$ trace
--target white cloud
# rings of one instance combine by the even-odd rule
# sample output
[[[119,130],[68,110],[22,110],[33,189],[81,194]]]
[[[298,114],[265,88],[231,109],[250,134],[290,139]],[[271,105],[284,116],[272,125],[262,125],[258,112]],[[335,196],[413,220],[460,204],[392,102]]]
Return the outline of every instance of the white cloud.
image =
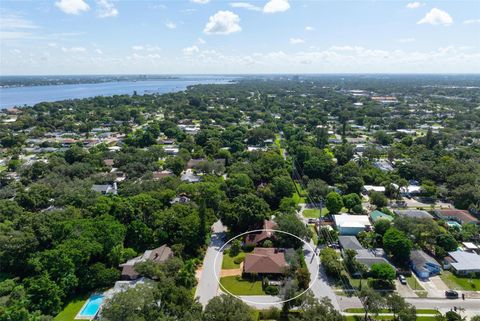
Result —
[[[441,25],[449,25],[453,23],[453,20],[451,16],[446,12],[437,8],[433,8],[420,20],[416,23],[418,24],[422,24]]]
[[[95,49],[95,53],[100,54],[100,55],[104,53],[103,52],[101,49]]]
[[[174,30],[172,29],[176,29],[177,25],[173,22],[168,20],[168,21],[165,22],[165,26],[169,29]]]
[[[287,11],[290,7],[288,0],[271,0],[263,7],[263,12],[268,13],[274,13]]]
[[[290,44],[300,44],[306,42],[303,39],[299,38],[290,38],[289,40]]]
[[[79,53],[88,51],[83,47],[69,47],[71,48],[62,47],[62,51],[68,53]]]
[[[82,12],[87,11],[91,8],[90,7],[84,0],[60,0],[56,2],[55,1],[55,5],[66,14],[74,14],[76,15],[81,13]]]
[[[262,11],[262,8],[250,3],[246,2],[234,2],[230,3],[230,6],[236,8],[240,8],[255,11]]]
[[[32,31],[35,29],[39,29],[39,27],[32,22],[20,16],[15,14],[11,14],[7,15],[2,14],[0,17],[0,39],[4,40],[27,39],[32,37]]]
[[[157,46],[151,45],[134,45],[133,47],[132,45],[132,50],[135,51],[139,51],[152,52],[161,51],[161,48]]]
[[[113,3],[108,0],[99,0],[97,1],[98,5],[98,17],[102,18],[113,17],[117,16],[119,12],[116,8]]]
[[[470,19],[463,21],[463,24],[475,24],[480,23],[480,19]]]
[[[425,3],[417,2],[411,2],[406,5],[406,7],[409,9],[416,9],[421,7],[425,5]]]
[[[240,20],[240,17],[234,13],[230,11],[219,11],[210,17],[203,31],[203,32],[207,34],[226,35],[237,32],[241,31],[241,28],[239,24]]]
[[[191,2],[199,4],[206,4],[210,2],[210,0],[190,0]]]
[[[200,45],[202,45],[206,44],[206,41],[204,39],[200,38],[198,38],[196,43]]]
[[[314,28],[310,26],[306,26],[305,29],[305,31],[314,31],[315,29]]]
[[[404,38],[398,39],[399,42],[404,43],[410,43],[415,41],[415,38],[411,38],[411,37],[409,38]]]
[[[0,25],[2,29],[38,29],[38,25],[37,27],[33,22],[26,19],[20,16],[16,15],[7,15],[3,16],[4,15],[0,16]]]
[[[199,46],[194,45],[193,46],[182,49],[183,53],[186,55],[192,55],[199,52],[200,51],[198,47]]]

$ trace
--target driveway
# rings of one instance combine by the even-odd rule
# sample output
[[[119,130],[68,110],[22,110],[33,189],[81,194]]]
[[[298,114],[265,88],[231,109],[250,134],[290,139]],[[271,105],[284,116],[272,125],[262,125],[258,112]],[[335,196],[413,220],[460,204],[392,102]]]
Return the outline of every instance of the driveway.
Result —
[[[396,280],[395,281],[396,289],[399,295],[405,298],[416,298],[417,296],[413,290],[407,285],[401,284],[400,281]]]
[[[198,297],[200,303],[205,307],[210,300],[217,295],[219,286],[215,275],[215,273],[218,279],[220,276],[223,254],[220,249],[224,244],[225,231],[226,229],[219,220],[212,226],[213,230],[211,238],[211,242],[206,252],[203,263],[203,267],[200,273],[200,280],[196,288],[195,297]],[[217,261],[214,260],[218,253]]]
[[[427,280],[421,280],[417,278],[417,279],[421,285],[428,293],[428,297],[435,298],[444,298],[445,296],[445,291],[449,289],[448,288],[441,278],[438,276],[435,276],[431,277]]]

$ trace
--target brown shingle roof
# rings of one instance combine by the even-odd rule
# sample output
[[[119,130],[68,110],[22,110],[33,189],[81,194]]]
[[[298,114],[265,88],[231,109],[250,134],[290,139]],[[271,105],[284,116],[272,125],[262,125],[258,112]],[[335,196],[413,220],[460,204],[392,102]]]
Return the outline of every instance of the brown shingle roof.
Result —
[[[478,222],[478,219],[477,219],[471,215],[468,211],[462,210],[453,209],[449,210],[445,209],[446,210],[436,210],[435,213],[439,218],[444,219],[452,219],[457,220],[462,224]]]
[[[269,231],[265,231],[265,229],[270,230],[271,230],[275,229],[277,225],[272,221],[264,220],[263,227],[264,231],[253,233],[248,234],[246,238],[245,239],[245,243],[248,245],[254,245],[259,243],[267,239],[271,238],[274,233],[274,232]]]
[[[253,254],[247,254],[244,261],[244,273],[274,274],[283,274],[287,265],[284,252],[277,251],[279,249],[269,248],[255,248]]]

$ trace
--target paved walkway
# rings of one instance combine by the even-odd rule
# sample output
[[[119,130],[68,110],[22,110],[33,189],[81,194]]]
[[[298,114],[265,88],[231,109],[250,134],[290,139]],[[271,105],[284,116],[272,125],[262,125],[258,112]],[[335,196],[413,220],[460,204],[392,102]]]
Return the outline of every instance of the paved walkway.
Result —
[[[200,280],[196,288],[195,297],[198,297],[200,303],[204,306],[214,297],[217,295],[219,285],[215,276],[220,277],[221,266],[222,264],[223,254],[220,250],[224,243],[225,232],[225,228],[219,220],[212,226],[213,230],[211,238],[211,242],[206,252],[203,264],[203,267],[200,274]],[[218,259],[215,261],[215,256]]]
[[[243,269],[243,262],[239,265],[241,266],[237,269],[222,269],[221,272],[221,277],[233,276],[242,275]]]

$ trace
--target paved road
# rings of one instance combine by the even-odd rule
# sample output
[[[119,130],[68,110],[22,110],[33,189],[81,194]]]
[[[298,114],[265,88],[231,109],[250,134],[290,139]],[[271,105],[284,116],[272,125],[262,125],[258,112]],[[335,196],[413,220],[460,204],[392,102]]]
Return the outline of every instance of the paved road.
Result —
[[[211,242],[207,250],[204,258],[203,267],[200,276],[200,280],[196,288],[195,297],[199,297],[199,302],[204,306],[214,297],[217,295],[219,286],[214,274],[216,274],[218,279],[221,271],[221,266],[223,257],[223,253],[219,251],[224,243],[225,231],[226,229],[219,220],[212,226],[213,230],[211,238]],[[218,259],[215,262],[215,258],[218,253]]]
[[[268,296],[262,295],[264,296],[239,296],[246,304],[254,308],[263,310],[268,308],[275,307],[281,309],[282,307],[282,302],[281,304],[282,298],[277,296]]]
[[[328,297],[331,301],[333,305],[336,309],[339,309],[339,306],[336,295],[327,281],[327,278],[324,271],[322,267],[319,263],[319,259],[317,254],[313,252],[310,247],[305,244],[303,248],[305,257],[305,261],[307,265],[310,275],[312,281],[315,280],[310,289],[313,293],[316,298],[320,300],[323,297]],[[310,242],[310,246],[315,249],[315,246],[311,240]]]

